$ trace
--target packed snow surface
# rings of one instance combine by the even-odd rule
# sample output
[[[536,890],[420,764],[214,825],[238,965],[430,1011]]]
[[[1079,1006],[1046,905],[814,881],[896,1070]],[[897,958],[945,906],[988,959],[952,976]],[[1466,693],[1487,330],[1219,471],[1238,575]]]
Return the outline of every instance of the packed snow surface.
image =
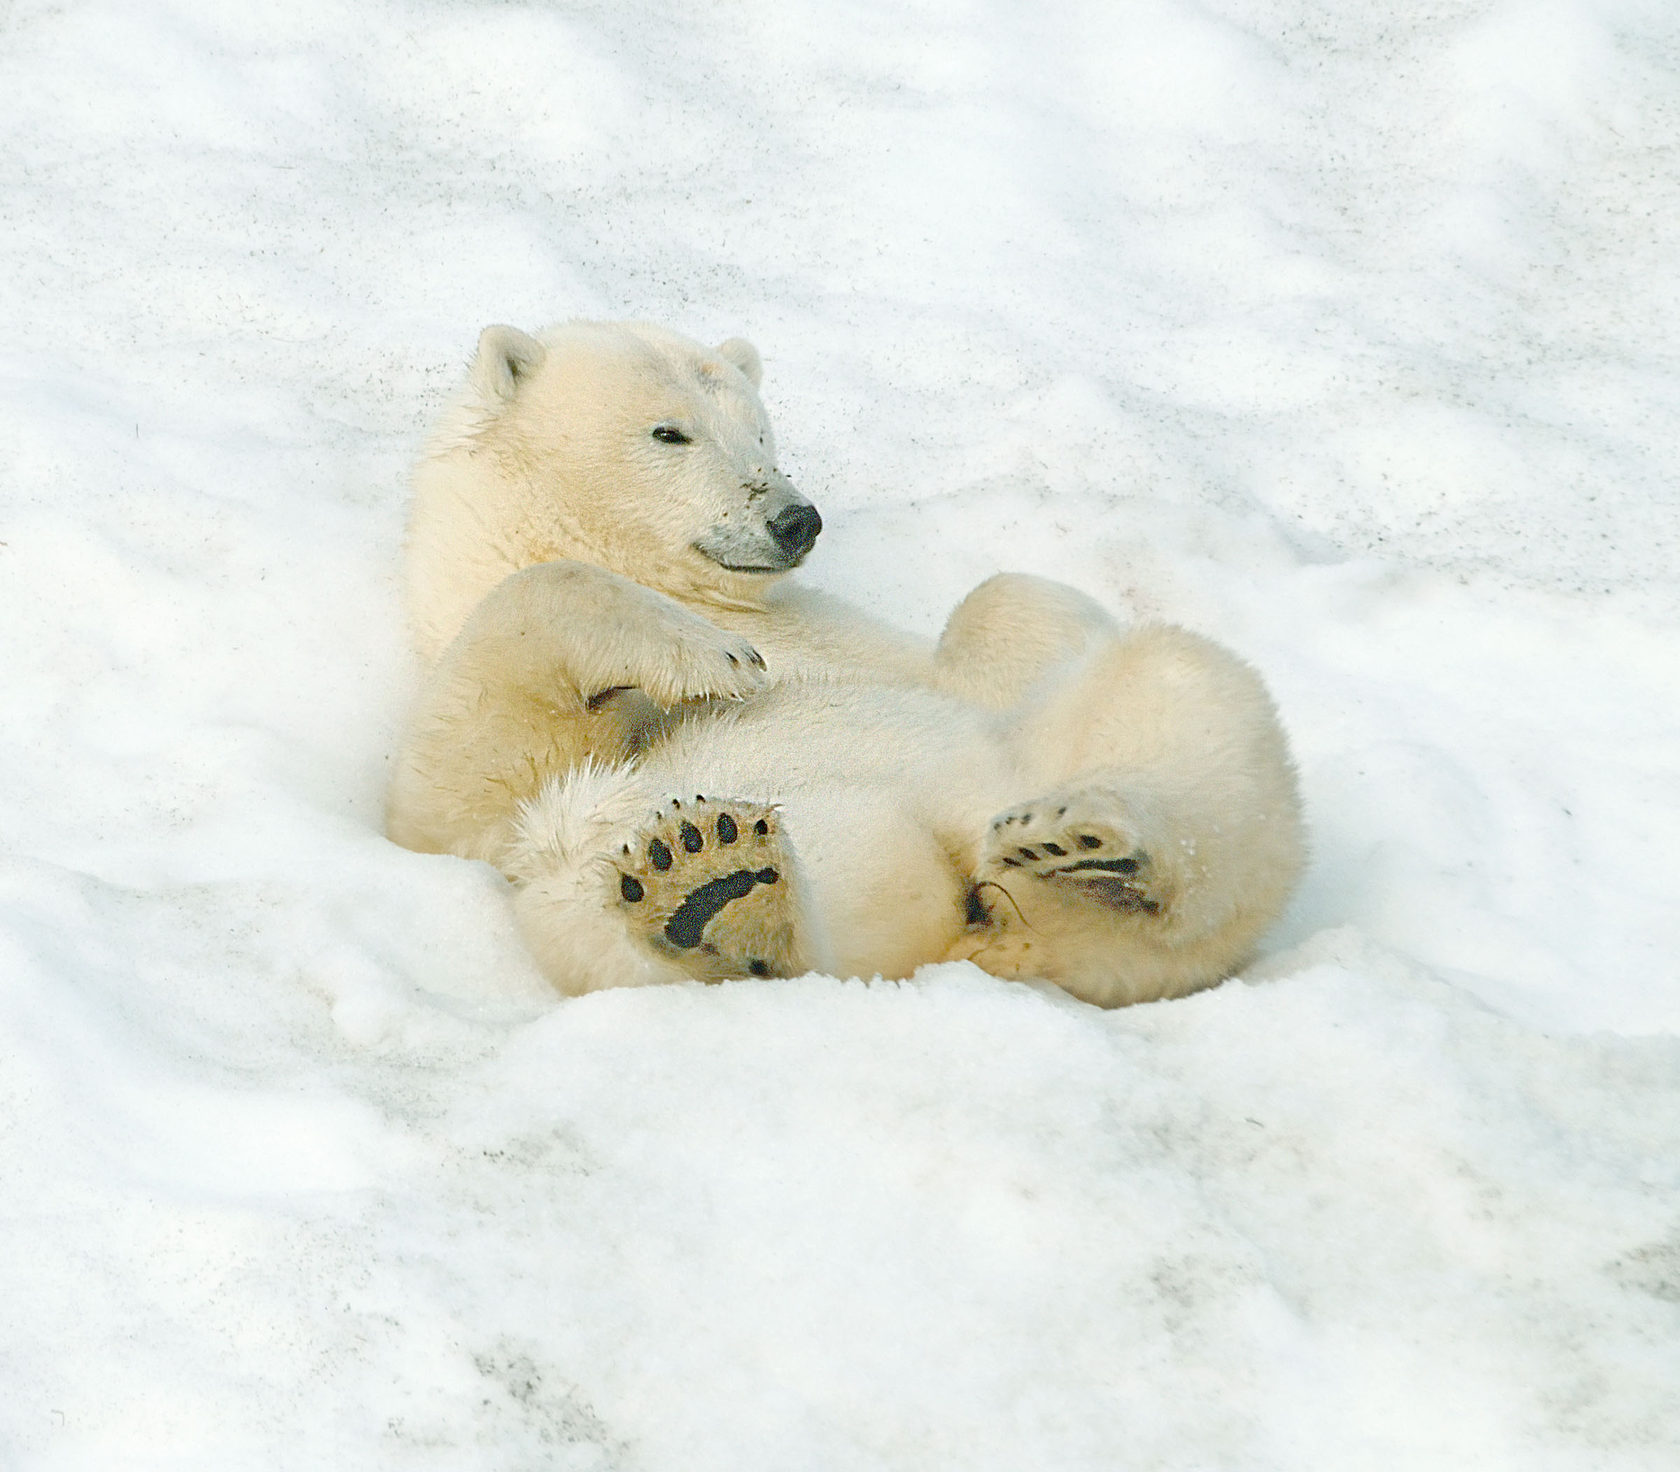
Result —
[[[1680,1455],[1680,14],[1667,0],[1091,0],[1086,5],[808,0],[771,4],[20,0],[0,8],[0,634],[0,1464],[10,1469],[1234,1469],[1672,1469]],[[826,516],[808,578],[928,633],[972,583],[1003,567],[1062,577],[1126,614],[1180,621],[1235,646],[1271,681],[1299,756],[1316,857],[1297,901],[1248,975],[1196,998],[1110,1014],[953,964],[896,985],[820,978],[555,999],[520,950],[501,881],[482,865],[398,851],[379,832],[385,773],[415,677],[397,597],[408,463],[482,325],[629,316],[759,344],[788,470]]]

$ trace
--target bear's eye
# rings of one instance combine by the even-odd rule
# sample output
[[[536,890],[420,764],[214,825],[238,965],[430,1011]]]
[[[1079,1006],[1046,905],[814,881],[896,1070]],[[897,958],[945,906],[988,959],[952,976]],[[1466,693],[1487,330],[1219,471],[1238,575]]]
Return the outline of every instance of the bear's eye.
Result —
[[[678,427],[670,424],[662,424],[654,427],[651,432],[653,438],[664,443],[673,444],[686,444],[691,442],[691,438]]]

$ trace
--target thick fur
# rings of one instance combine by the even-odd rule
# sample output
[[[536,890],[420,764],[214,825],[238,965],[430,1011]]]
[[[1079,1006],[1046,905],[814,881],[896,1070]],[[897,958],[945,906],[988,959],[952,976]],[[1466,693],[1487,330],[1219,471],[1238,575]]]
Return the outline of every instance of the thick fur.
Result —
[[[569,323],[534,337],[509,327],[486,328],[466,386],[444,416],[416,473],[408,555],[410,614],[428,675],[390,793],[389,834],[412,848],[490,860],[516,884],[518,917],[543,968],[562,991],[819,969],[842,975],[904,977],[926,962],[966,957],[1002,978],[1046,978],[1101,1006],[1180,995],[1230,975],[1280,912],[1300,871],[1303,845],[1294,771],[1270,698],[1253,670],[1221,647],[1177,627],[1123,627],[1084,594],[1038,578],[1002,574],[972,591],[932,647],[785,578],[807,549],[816,514],[778,470],[753,347],[735,338],[713,350],[646,324]]]

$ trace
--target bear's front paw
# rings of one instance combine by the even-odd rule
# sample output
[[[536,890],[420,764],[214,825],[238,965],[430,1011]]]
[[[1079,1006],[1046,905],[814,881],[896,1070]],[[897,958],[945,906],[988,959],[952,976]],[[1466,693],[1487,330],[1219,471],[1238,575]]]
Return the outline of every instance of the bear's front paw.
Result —
[[[707,699],[742,700],[764,689],[770,679],[764,658],[749,641],[685,611],[669,620],[661,646],[649,651],[635,681],[655,702],[668,707],[688,701]]]
[[[798,975],[810,968],[803,943],[791,854],[773,808],[745,802],[712,800],[698,796],[690,802],[675,797],[623,846],[612,881],[612,899],[634,932],[666,959],[675,961],[699,980]]]
[[[1120,798],[1099,788],[1059,792],[1003,812],[990,823],[981,858],[982,876],[1007,886],[1008,876],[1033,877],[1114,910],[1158,914],[1166,897],[1150,854],[1141,846]]]

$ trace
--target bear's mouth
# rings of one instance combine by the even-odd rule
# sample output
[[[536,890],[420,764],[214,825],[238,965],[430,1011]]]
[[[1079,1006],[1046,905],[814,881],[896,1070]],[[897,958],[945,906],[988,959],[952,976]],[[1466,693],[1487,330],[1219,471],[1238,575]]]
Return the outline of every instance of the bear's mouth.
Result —
[[[697,543],[693,547],[715,564],[731,572],[750,574],[771,574],[784,572],[798,565],[796,561],[776,565],[748,564],[732,562],[709,552]]]
[[[802,564],[809,547],[799,549],[795,555],[778,548],[728,547],[711,548],[702,541],[694,541],[690,548],[716,565],[730,572],[749,575],[772,576],[790,571]]]

